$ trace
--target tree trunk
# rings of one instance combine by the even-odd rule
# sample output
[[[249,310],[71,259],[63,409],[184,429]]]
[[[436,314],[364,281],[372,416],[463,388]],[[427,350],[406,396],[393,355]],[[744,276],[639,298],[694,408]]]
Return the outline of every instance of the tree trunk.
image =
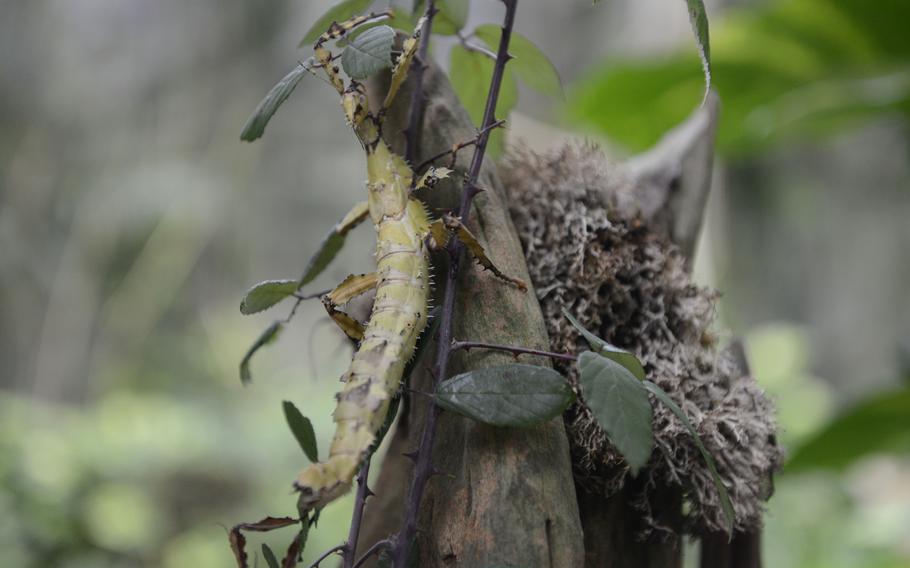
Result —
[[[416,566],[581,566],[585,554],[565,429],[561,417],[530,429],[495,428],[446,412],[440,417],[434,449],[434,464],[444,473],[430,480],[419,515]],[[454,334],[455,338],[523,345],[545,349],[549,344],[534,290],[524,293],[466,262],[459,279]],[[379,495],[368,503],[360,550],[397,531],[401,523],[411,464],[401,453],[415,450],[428,404],[426,397],[412,395],[409,410],[394,434],[375,491]],[[530,282],[523,253],[503,199],[503,190],[491,159],[487,159],[478,184],[487,191],[477,197],[468,225],[503,272]],[[426,103],[417,162],[451,147],[453,143],[472,139],[477,132],[442,73],[430,64],[424,79]],[[397,151],[403,150],[402,132],[406,125],[410,89],[403,89],[386,121],[385,134]],[[497,352],[454,353],[450,373],[512,362],[511,357]],[[462,176],[455,174],[452,183],[440,183],[424,197],[430,208],[453,208],[460,193]],[[430,391],[431,381],[420,365],[412,380],[412,389]],[[459,175],[467,170],[470,151],[460,154],[456,169]],[[549,365],[543,358],[535,363]]]
[[[676,568],[682,566],[681,537],[672,535],[641,542],[638,538],[637,514],[629,508],[624,492],[609,498],[576,492],[563,422],[559,418],[533,429],[495,429],[447,412],[441,415],[433,459],[442,474],[431,479],[419,516],[416,566],[560,566]],[[622,166],[636,191],[620,197],[620,205],[635,209],[652,228],[666,232],[690,259],[694,251],[710,184],[718,101],[712,94],[707,105],[650,151]],[[547,348],[548,341],[534,292],[523,294],[473,267],[466,266],[460,276],[455,338]],[[401,526],[412,462],[401,454],[415,450],[428,405],[426,397],[412,396],[392,437],[375,490],[378,495],[368,502],[360,550],[392,534]],[[485,162],[480,185],[489,191],[478,197],[469,225],[504,272],[528,280],[523,254],[503,200],[503,192],[491,160]],[[417,162],[474,136],[475,130],[444,77],[431,63],[425,76],[426,108],[420,133]],[[702,566],[722,557],[728,561],[717,566],[761,566],[756,545],[759,535],[738,535],[732,543],[710,534],[703,543]],[[388,118],[385,134],[396,150],[402,152],[410,92],[407,84]],[[457,353],[449,373],[509,362],[511,358],[498,352]],[[457,183],[439,184],[424,199],[432,208],[455,208],[462,178],[456,174]],[[667,526],[681,532],[681,494],[669,488],[662,510],[652,512]],[[425,366],[417,367],[410,387],[421,392],[432,388]],[[460,155],[456,169],[465,172],[469,155]]]

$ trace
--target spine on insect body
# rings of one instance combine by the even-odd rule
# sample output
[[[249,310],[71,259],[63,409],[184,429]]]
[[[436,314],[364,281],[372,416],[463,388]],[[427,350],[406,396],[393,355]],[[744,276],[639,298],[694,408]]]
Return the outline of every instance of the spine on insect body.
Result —
[[[363,337],[342,380],[343,384],[334,414],[336,429],[327,460],[310,466],[298,476],[294,486],[301,492],[300,505],[302,509],[320,508],[347,492],[358,469],[367,456],[386,417],[392,397],[397,393],[405,366],[413,355],[418,337],[426,325],[429,293],[429,266],[425,242],[429,224],[424,204],[409,196],[412,174],[403,159],[393,153],[379,140],[368,151],[368,182],[370,214],[377,232],[376,258],[378,281],[374,303]]]

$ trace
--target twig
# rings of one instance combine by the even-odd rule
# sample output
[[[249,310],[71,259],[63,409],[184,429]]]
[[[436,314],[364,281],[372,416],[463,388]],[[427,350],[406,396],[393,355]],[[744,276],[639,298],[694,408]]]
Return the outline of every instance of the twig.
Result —
[[[464,148],[475,145],[480,135],[489,130],[502,126],[507,122],[503,119],[500,119],[480,130],[476,136],[470,140],[458,143],[451,148],[441,152],[425,160],[414,170],[415,176],[421,174],[425,169],[436,161],[451,153],[452,157],[452,163],[453,165],[459,151]]]
[[[573,361],[577,360],[577,356],[573,354],[552,352],[511,345],[494,344],[490,343],[473,341],[453,341],[451,349],[454,351],[461,350],[469,350],[475,348],[504,351],[513,354],[516,358],[521,354],[537,355],[557,359],[569,361]]]
[[[473,197],[480,192],[477,183],[491,130],[491,125],[496,122],[495,111],[506,64],[511,57],[507,52],[514,22],[517,0],[502,0],[506,8],[502,31],[480,131],[462,194],[459,216],[463,223],[467,222]],[[404,568],[411,552],[411,545],[416,532],[417,515],[427,481],[433,474],[431,456],[437,421],[441,410],[437,405],[431,405],[422,434],[409,489],[405,521],[396,539],[393,554],[393,565],[398,568]],[[447,248],[450,258],[441,317],[434,377],[435,384],[446,376],[452,348],[452,335],[457,277],[464,251],[464,247],[459,240],[453,238]]]
[[[377,553],[381,551],[383,548],[387,548],[391,545],[391,541],[388,539],[383,539],[373,544],[357,561],[352,568],[358,568],[372,556]]]
[[[467,42],[471,38],[465,36],[459,31],[456,35],[461,45],[467,50],[479,53],[495,61],[497,55],[484,47]]]
[[[363,511],[366,500],[372,493],[369,489],[367,484],[372,455],[368,455],[360,469],[357,480],[358,486],[347,541],[343,547],[341,568],[353,568],[363,515]]]
[[[432,30],[432,21],[438,10],[435,5],[435,0],[428,0],[425,12],[425,20],[421,32],[416,60],[412,71],[414,79],[409,112],[408,124],[404,133],[406,142],[405,159],[408,164],[412,164],[415,158],[418,145],[418,137],[422,120],[424,103],[423,84],[427,61],[429,41]]]
[[[344,549],[344,545],[338,545],[331,548],[325,552],[312,563],[309,568],[318,568],[321,562],[325,560],[331,555]]]
[[[293,296],[296,300],[288,315],[284,320],[284,323],[290,323],[290,322],[296,314],[298,308],[303,301],[320,297],[330,292],[331,288],[327,290],[325,290],[304,295],[298,293],[294,293]]]

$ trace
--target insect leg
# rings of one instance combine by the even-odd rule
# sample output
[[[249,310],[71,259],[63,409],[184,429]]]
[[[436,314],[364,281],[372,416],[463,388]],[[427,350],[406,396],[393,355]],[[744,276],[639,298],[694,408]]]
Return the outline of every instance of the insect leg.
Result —
[[[348,337],[356,341],[362,340],[364,328],[362,324],[343,311],[337,309],[338,306],[346,303],[351,299],[375,288],[378,283],[378,274],[374,272],[369,274],[350,275],[329,293],[322,297],[322,302],[329,315]]]
[[[414,190],[420,189],[425,187],[432,188],[439,180],[448,178],[449,174],[451,174],[453,170],[443,167],[431,167],[419,178],[414,186]]]
[[[464,244],[478,263],[485,269],[490,271],[496,276],[502,280],[512,284],[523,291],[527,291],[527,286],[523,280],[506,275],[498,268],[487,255],[483,247],[476,238],[461,222],[458,218],[451,214],[446,214],[430,226],[430,234],[435,242],[439,242],[437,236],[440,232],[439,223],[441,222],[445,229],[454,234],[456,238]]]
[[[425,22],[426,16],[420,18],[412,35],[403,42],[402,51],[393,69],[389,88],[382,105],[380,112],[381,113],[388,109],[393,101],[398,91],[406,78],[417,52],[421,33]]]
[[[364,221],[369,215],[369,206],[368,201],[363,201],[355,204],[352,208],[335,226],[334,231],[342,236],[346,235],[350,231]]]

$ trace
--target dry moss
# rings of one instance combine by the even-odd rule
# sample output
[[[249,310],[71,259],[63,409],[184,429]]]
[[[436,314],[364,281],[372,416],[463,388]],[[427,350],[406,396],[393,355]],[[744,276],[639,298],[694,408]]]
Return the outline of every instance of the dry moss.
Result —
[[[591,147],[570,146],[545,157],[520,150],[509,157],[501,171],[510,197],[510,210],[520,236],[554,350],[573,352],[587,347],[561,314],[563,307],[606,340],[637,354],[651,379],[662,387],[686,413],[714,458],[733,502],[737,529],[746,530],[760,525],[765,502],[771,493],[770,479],[783,457],[775,438],[776,426],[772,404],[753,378],[743,373],[732,352],[718,349],[712,330],[717,293],[694,285],[678,250],[664,237],[653,232],[630,212],[629,185],[611,169],[600,152]],[[687,530],[721,530],[725,524],[722,509],[710,474],[688,431],[663,405],[655,404],[654,420],[655,450],[645,471],[634,481],[636,507],[640,509],[646,525],[660,529],[650,515],[657,488],[679,487],[687,504]],[[628,468],[586,408],[576,404],[566,415],[577,483],[589,493],[611,496],[629,482]],[[561,370],[574,377],[574,368],[564,365]]]

